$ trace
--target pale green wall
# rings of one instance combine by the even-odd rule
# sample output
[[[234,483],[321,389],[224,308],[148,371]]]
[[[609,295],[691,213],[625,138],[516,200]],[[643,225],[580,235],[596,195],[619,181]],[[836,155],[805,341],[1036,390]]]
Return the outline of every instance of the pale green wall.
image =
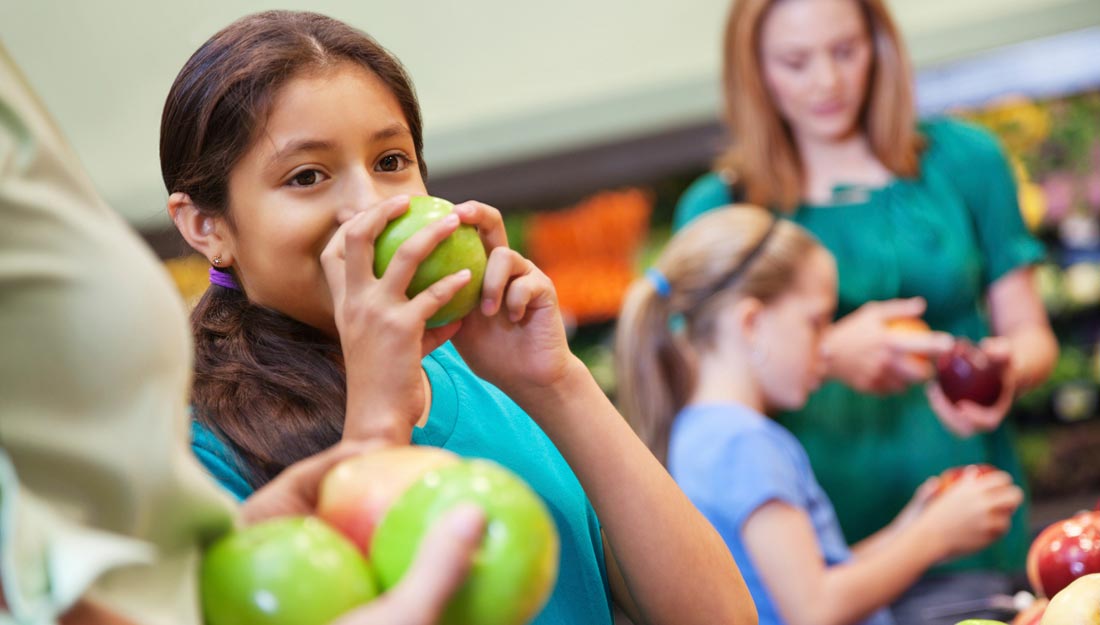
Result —
[[[185,58],[214,31],[242,14],[266,8],[309,8],[336,16],[368,31],[401,58],[414,77],[425,111],[428,160],[435,174],[713,117],[717,104],[718,47],[728,0],[396,0],[332,0],[309,3],[269,3],[245,0],[158,1],[146,0],[0,0],[0,36],[58,119],[108,200],[134,222],[145,226],[162,219],[164,197],[157,162],[157,131],[164,94]],[[997,45],[1100,23],[1100,0],[895,0],[891,2],[919,66]]]

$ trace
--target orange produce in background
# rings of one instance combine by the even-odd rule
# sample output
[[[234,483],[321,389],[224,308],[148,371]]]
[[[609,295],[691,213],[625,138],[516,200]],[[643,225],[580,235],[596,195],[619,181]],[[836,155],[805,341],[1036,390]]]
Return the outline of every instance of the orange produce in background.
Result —
[[[600,192],[564,210],[534,214],[527,222],[525,237],[529,257],[554,283],[562,310],[578,324],[608,321],[616,317],[627,289],[635,277],[636,258],[647,236],[653,201],[649,194],[639,189]]]

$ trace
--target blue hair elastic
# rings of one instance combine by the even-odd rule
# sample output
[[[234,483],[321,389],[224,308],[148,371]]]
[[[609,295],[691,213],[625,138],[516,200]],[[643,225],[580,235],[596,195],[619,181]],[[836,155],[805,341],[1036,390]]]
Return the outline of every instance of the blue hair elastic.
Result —
[[[664,299],[668,299],[671,294],[671,286],[667,278],[656,268],[649,268],[645,273],[645,277],[652,283],[659,296]]]

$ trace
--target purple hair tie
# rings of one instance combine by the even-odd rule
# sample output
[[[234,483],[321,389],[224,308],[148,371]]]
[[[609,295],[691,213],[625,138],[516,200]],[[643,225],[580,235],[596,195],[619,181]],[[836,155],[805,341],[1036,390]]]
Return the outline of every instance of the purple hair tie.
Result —
[[[229,273],[214,267],[209,267],[209,280],[211,284],[238,291],[242,291],[231,274]]]

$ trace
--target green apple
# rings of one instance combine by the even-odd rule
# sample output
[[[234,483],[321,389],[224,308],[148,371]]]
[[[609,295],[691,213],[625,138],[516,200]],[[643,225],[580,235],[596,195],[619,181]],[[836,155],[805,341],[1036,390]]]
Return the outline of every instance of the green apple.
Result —
[[[440,448],[414,445],[386,447],[371,450],[344,460],[328,471],[321,483],[316,514],[347,537],[368,556],[371,538],[378,523],[392,504],[423,474],[432,469],[461,462],[461,456]]]
[[[206,554],[201,566],[200,587],[204,617],[206,625],[326,625],[348,610],[372,600],[378,593],[369,565],[353,544],[319,519],[307,517],[287,517],[258,524],[228,535],[213,545]]]
[[[453,298],[428,320],[428,327],[438,327],[462,318],[478,305],[481,294],[481,286],[487,260],[484,247],[474,226],[462,224],[457,230],[439,244],[420,265],[411,281],[406,293],[411,298],[441,279],[463,269],[471,270],[471,280]],[[410,199],[408,211],[388,224],[375,242],[374,273],[378,278],[382,276],[400,245],[412,235],[428,224],[439,220],[453,211],[454,205],[443,199],[427,196],[415,196]]]
[[[1008,625],[1001,621],[990,620],[986,619],[968,619],[957,623],[956,625]]]
[[[480,506],[486,513],[485,537],[475,554],[469,577],[449,601],[439,625],[523,625],[533,619],[548,600],[557,578],[560,545],[555,525],[544,503],[526,484],[509,471],[492,462],[474,460],[427,471],[392,505],[375,530],[371,547],[372,561],[382,588],[387,590],[397,584],[415,558],[418,546],[433,522],[456,504],[468,501]]]

